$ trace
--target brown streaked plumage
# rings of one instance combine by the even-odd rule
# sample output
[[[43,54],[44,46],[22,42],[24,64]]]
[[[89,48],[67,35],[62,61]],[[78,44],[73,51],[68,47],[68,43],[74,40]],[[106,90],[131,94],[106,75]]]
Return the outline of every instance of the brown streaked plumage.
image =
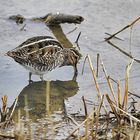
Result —
[[[31,75],[33,74],[40,75],[41,80],[43,80],[43,75],[48,72],[51,71],[57,67],[68,66],[70,65],[73,66],[74,70],[74,75],[77,75],[77,64],[81,56],[81,54],[74,48],[64,48],[58,41],[53,38],[49,36],[38,36],[36,37],[30,38],[14,49],[10,51],[7,52],[7,55],[13,58],[16,62],[20,64],[28,70],[30,71],[29,76],[29,80],[31,80]]]

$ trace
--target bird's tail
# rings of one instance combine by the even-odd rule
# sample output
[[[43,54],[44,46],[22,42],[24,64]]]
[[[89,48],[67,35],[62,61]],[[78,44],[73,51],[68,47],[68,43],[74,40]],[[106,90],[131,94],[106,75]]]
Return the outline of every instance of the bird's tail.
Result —
[[[3,52],[0,52],[0,55],[3,56],[7,56],[7,53]]]
[[[14,56],[13,52],[7,51],[9,52],[5,53],[5,56],[13,57]]]

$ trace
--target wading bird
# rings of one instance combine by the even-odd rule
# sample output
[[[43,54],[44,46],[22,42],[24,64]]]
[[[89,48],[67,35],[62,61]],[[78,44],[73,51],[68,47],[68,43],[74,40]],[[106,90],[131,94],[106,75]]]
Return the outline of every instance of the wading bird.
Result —
[[[64,48],[57,40],[52,37],[48,36],[36,36],[38,37],[33,37],[28,39],[20,45],[14,49],[10,51],[9,51],[5,54],[12,58],[18,63],[28,70],[30,71],[29,74],[29,80],[31,83],[31,78],[32,74],[40,75],[41,80],[43,80],[43,75],[52,70],[58,67],[67,66],[73,66],[74,70],[74,74],[76,77],[77,73],[77,64],[81,56],[81,55],[76,48]]]

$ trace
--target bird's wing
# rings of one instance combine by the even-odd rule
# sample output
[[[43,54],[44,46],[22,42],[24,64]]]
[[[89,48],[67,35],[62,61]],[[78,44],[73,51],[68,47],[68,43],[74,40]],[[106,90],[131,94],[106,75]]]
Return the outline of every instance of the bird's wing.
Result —
[[[24,57],[29,54],[33,52],[33,53],[40,50],[40,49],[49,47],[50,45],[54,46],[58,46],[57,47],[62,49],[63,47],[59,42],[51,37],[45,36],[41,36],[37,37],[34,37],[30,39],[28,39],[28,40],[24,42],[16,48],[9,52],[13,53],[12,52],[16,55],[20,56],[24,56]]]
[[[61,54],[61,50],[63,49],[57,47],[57,45],[55,46],[56,45],[52,45],[54,46],[50,45],[47,47],[45,47],[37,51],[33,52],[28,55],[28,58],[31,62],[36,64],[37,65],[43,65],[49,68],[47,69],[50,70],[51,70],[58,66],[60,66],[63,62],[64,61],[63,54]]]

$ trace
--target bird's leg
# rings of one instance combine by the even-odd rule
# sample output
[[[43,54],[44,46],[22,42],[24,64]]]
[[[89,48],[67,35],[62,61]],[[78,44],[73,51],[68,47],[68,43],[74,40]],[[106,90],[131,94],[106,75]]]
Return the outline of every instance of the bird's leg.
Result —
[[[33,81],[31,79],[32,74],[33,73],[29,72],[29,83],[32,83]]]
[[[40,75],[41,82],[42,81],[44,81],[43,76],[44,75]]]
[[[76,79],[76,78],[78,74],[77,65],[74,65],[73,67],[74,69],[74,73],[73,80]]]

